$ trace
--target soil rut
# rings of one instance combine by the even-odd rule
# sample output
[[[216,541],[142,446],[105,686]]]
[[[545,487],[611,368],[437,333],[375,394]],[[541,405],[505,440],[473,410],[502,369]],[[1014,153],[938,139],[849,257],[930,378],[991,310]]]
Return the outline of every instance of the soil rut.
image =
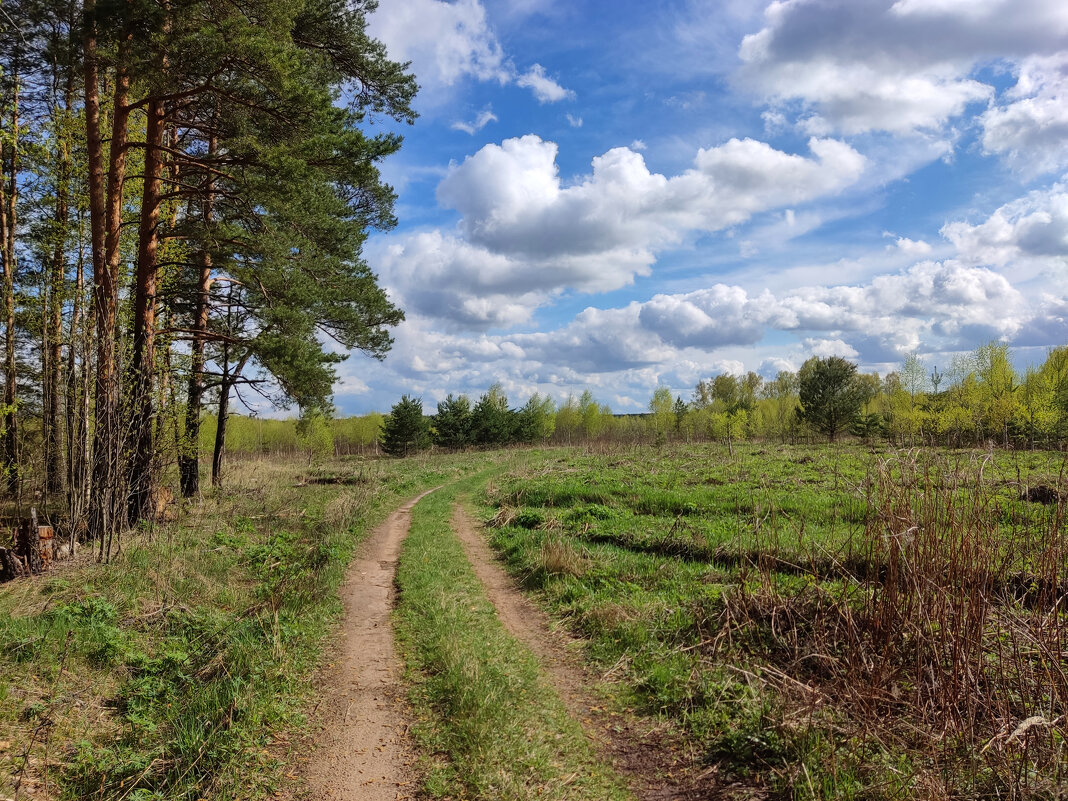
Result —
[[[532,651],[571,715],[580,722],[588,738],[610,757],[613,767],[626,777],[633,793],[642,801],[691,801],[728,797],[714,769],[698,764],[681,741],[656,729],[640,729],[629,718],[606,710],[599,704],[590,688],[596,678],[588,674],[573,651],[568,649],[569,637],[553,628],[549,617],[518,589],[514,580],[497,562],[491,549],[479,532],[479,527],[460,504],[455,504],[452,517],[452,526],[503,625]]]
[[[415,760],[406,736],[407,720],[401,698],[400,663],[396,654],[390,618],[394,594],[394,576],[402,542],[409,529],[412,509],[429,491],[403,504],[381,524],[364,544],[341,589],[345,609],[340,647],[326,679],[327,688],[322,701],[324,729],[319,739],[319,748],[312,754],[305,771],[312,798],[324,801],[398,801],[417,794],[409,765]]]

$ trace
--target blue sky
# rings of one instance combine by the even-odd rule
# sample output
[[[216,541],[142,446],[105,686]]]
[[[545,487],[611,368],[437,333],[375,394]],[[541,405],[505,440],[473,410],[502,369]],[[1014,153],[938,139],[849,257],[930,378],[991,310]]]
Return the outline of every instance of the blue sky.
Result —
[[[421,116],[382,173],[398,192],[398,228],[370,237],[364,256],[408,317],[383,363],[355,354],[343,364],[335,402],[345,415],[387,409],[403,392],[421,396],[428,411],[449,392],[476,396],[498,380],[516,405],[536,390],[559,399],[588,387],[617,413],[644,409],[659,384],[687,398],[698,380],[722,372],[795,370],[810,355],[844,355],[868,370],[891,371],[912,351],[939,368],[984,341],[1007,341],[1021,364],[1041,361],[1047,347],[1068,343],[1068,4],[1060,0],[851,0],[592,2],[553,0],[382,0],[370,27],[395,59],[409,61],[422,89],[416,104]]]

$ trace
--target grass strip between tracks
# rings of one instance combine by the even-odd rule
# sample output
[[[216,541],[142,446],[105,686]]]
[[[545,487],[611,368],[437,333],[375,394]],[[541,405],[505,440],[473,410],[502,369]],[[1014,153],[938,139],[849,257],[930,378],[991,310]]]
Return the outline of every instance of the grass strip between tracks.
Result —
[[[480,797],[500,799],[628,799],[621,781],[598,759],[577,722],[568,716],[560,699],[541,676],[534,656],[504,629],[449,524],[451,508],[457,494],[470,491],[485,482],[485,475],[436,491],[414,508],[411,529],[403,549],[397,576],[400,594],[397,612],[398,638],[413,682],[412,699],[420,723],[413,729],[424,753],[438,755],[427,758],[425,788],[432,797]]]

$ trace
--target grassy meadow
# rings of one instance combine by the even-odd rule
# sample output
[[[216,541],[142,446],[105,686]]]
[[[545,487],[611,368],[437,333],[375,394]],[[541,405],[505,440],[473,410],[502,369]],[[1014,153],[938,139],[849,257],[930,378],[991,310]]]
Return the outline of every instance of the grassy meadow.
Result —
[[[434,492],[416,506],[398,569],[398,640],[409,669],[413,707],[420,722],[412,729],[423,757],[424,790],[429,798],[490,798],[508,801],[531,799],[568,799],[572,801],[624,801],[629,798],[620,779],[598,758],[577,721],[569,717],[560,698],[545,679],[529,649],[505,631],[449,524],[454,501],[486,483],[485,474]]]
[[[227,487],[182,510],[178,520],[126,535],[119,558],[102,566],[88,552],[41,578],[0,585],[0,797],[122,800],[267,798],[283,787],[309,737],[308,714],[317,702],[313,678],[341,611],[336,589],[359,542],[393,508],[426,488],[445,487],[418,504],[400,565],[397,625],[418,721],[412,730],[423,753],[423,791],[432,797],[609,798],[627,794],[560,705],[528,651],[503,631],[447,525],[453,499],[473,499],[502,562],[582,641],[584,658],[608,685],[613,713],[657,729],[722,797],[792,799],[1054,799],[1068,794],[1068,702],[1064,456],[1053,452],[874,450],[862,445],[786,446],[737,443],[485,452],[401,459],[235,461]]]
[[[1056,453],[909,450],[875,454],[861,446],[805,447],[747,445],[733,449],[702,445],[554,456],[540,465],[490,483],[483,512],[492,529],[492,541],[514,573],[586,642],[586,655],[619,690],[620,704],[668,723],[699,749],[700,758],[733,786],[774,798],[1062,798],[1068,789],[1065,595],[1068,590],[1063,504],[1028,502],[1020,496],[1036,487],[1065,487],[1064,459]]]

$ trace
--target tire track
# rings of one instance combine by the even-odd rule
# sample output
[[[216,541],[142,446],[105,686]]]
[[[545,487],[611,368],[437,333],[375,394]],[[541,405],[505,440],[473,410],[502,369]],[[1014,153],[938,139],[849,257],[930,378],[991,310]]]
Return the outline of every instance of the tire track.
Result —
[[[534,654],[547,678],[562,699],[569,714],[580,723],[588,739],[609,758],[614,769],[626,778],[634,795],[642,801],[691,801],[729,797],[714,768],[697,763],[682,741],[658,728],[643,727],[629,716],[606,710],[591,688],[598,678],[590,675],[570,645],[574,641],[554,627],[549,616],[534,604],[499,563],[473,520],[460,503],[453,506],[452,527],[505,628]]]
[[[417,794],[412,769],[415,755],[406,735],[408,721],[402,698],[401,665],[395,649],[391,619],[395,591],[394,579],[401,546],[410,526],[412,508],[433,489],[404,503],[373,531],[349,569],[341,594],[345,609],[340,643],[332,669],[323,678],[326,691],[321,702],[323,710],[318,746],[303,770],[313,799],[324,801],[399,801]]]

